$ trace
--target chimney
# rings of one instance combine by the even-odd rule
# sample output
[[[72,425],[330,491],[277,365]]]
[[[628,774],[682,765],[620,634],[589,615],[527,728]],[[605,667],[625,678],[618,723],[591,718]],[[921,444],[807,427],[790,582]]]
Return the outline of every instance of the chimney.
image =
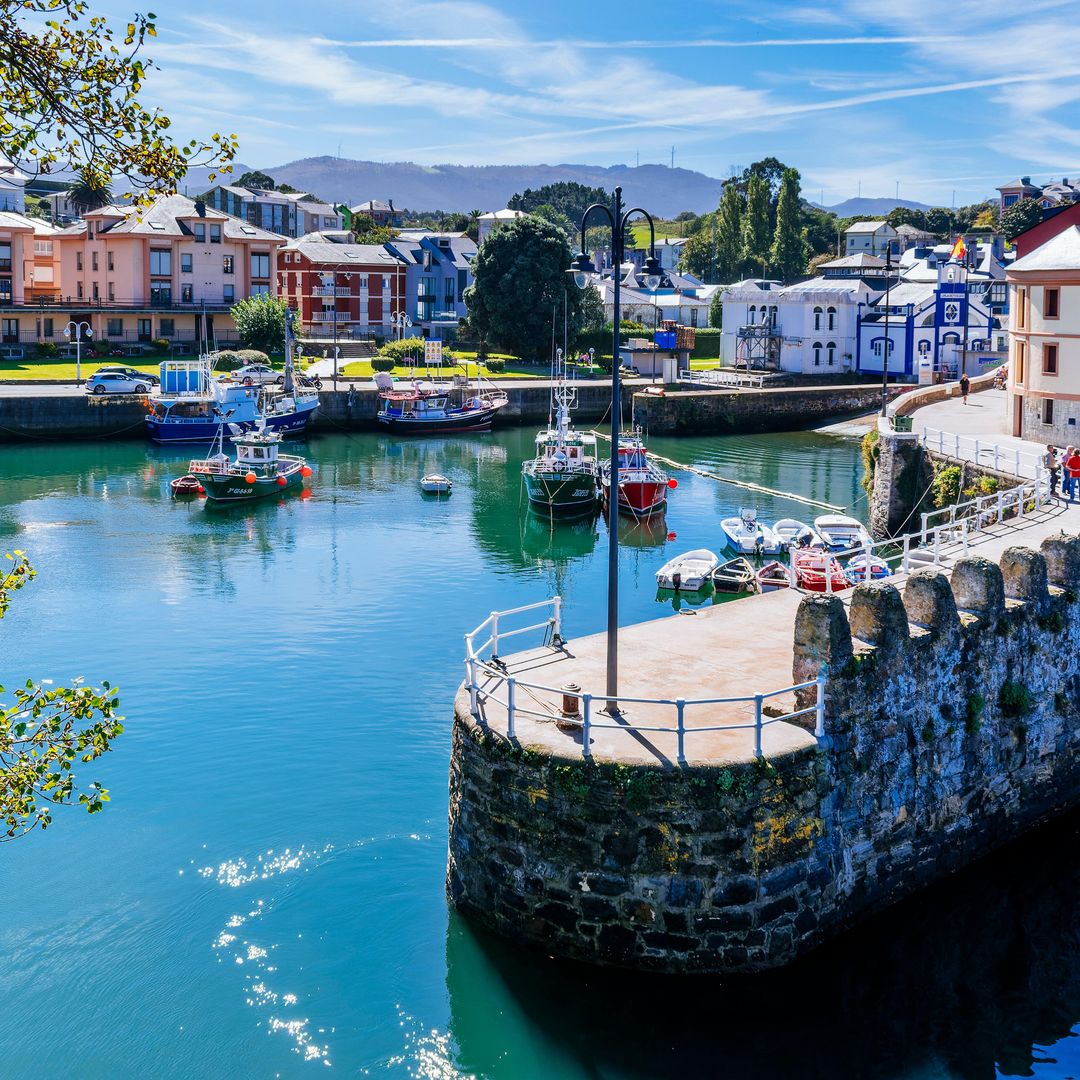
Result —
[[[1030,176],[1021,176],[1021,180],[1024,185],[1031,186],[1031,180]]]
[[[395,213],[395,207],[394,209],[392,198],[387,201],[388,203],[389,209],[391,213]]]

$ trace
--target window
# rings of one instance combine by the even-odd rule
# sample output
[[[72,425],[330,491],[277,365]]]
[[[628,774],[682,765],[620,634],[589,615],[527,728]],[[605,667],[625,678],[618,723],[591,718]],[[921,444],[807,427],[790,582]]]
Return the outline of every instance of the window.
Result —
[[[270,278],[270,257],[268,253],[252,253],[250,256],[250,275],[254,279]]]
[[[167,306],[172,304],[172,297],[171,284],[167,282],[152,281],[150,289],[150,304],[156,306]]]
[[[270,285],[265,283],[256,283],[251,286],[250,295],[254,297],[257,296],[270,295],[271,291]]]
[[[829,307],[827,310],[827,327],[830,331],[836,328],[836,321],[837,311],[835,307]]]
[[[12,299],[12,279],[9,277],[0,277],[0,303],[11,303]]]
[[[2,338],[5,343],[19,343],[19,324],[18,319],[3,319],[2,324]]]
[[[1006,208],[1011,206],[1019,200],[1019,194],[1005,194],[1003,198],[1003,206]]]
[[[48,256],[53,254],[53,242],[49,240],[35,240],[34,251],[35,255],[39,255]]]
[[[200,222],[195,224],[194,229],[194,234],[196,242],[201,243],[205,243],[206,237],[205,224]]]
[[[150,251],[150,272],[151,276],[156,276],[171,277],[172,272],[171,265],[171,250],[167,249],[152,249]]]
[[[835,342],[829,342],[827,346],[827,366],[835,366],[835,360],[836,346]]]
[[[756,315],[756,305],[751,305],[748,309],[748,324],[752,325],[755,323]]]
[[[1054,376],[1058,375],[1058,345],[1055,343],[1047,343],[1042,345],[1042,374],[1050,376]]]
[[[1041,415],[1042,423],[1046,425],[1052,425],[1054,422],[1054,399],[1049,397],[1042,399]]]
[[[771,306],[769,309],[769,323],[772,328],[775,329],[777,324],[778,310],[777,306]]]
[[[148,318],[140,318],[137,322],[137,332],[139,341],[150,341],[152,337],[152,320]]]
[[[942,344],[949,345],[955,345],[960,343],[960,338],[959,334],[950,332],[945,334],[942,338]]]
[[[76,271],[83,271],[83,255],[82,251],[76,251]],[[7,245],[8,256],[7,257],[7,269],[10,269],[10,245]],[[4,268],[0,265],[0,269]]]
[[[12,245],[9,243],[4,243],[0,245],[0,270],[7,271],[11,271],[12,267]],[[81,254],[78,268],[81,269]]]
[[[76,294],[77,298],[82,299],[84,291],[83,288],[83,283],[80,281],[76,283]]]
[[[1015,295],[1014,315],[1017,329],[1026,329],[1027,325],[1026,313],[1026,289],[1018,288]]]
[[[886,343],[885,338],[878,338],[873,341],[872,348],[873,355],[880,358],[887,343],[887,353],[890,358],[894,349],[894,343],[891,339]]]
[[[52,318],[44,318],[42,321],[42,335],[44,338],[51,339],[54,334],[54,323]]]
[[[820,330],[821,328],[823,311],[821,307],[816,307],[813,309],[814,323],[813,330]]]
[[[690,325],[693,327],[697,327],[698,323],[698,309],[695,307],[690,310]]]
[[[191,253],[182,253],[180,257],[180,271],[183,273],[192,273],[193,269],[193,257]]]
[[[931,343],[928,339],[919,340],[918,347],[919,356],[925,357],[929,354],[931,347]]]
[[[368,287],[368,279],[367,275],[359,275],[359,288],[362,290],[366,290]]]
[[[816,367],[821,365],[822,342],[818,341],[813,343],[813,365]]]
[[[223,256],[222,262],[223,268],[223,273],[227,275],[232,275],[234,272],[234,257],[230,255]]]
[[[99,267],[98,252],[94,250],[91,254],[91,268],[94,272],[98,271]]]
[[[223,285],[223,299],[225,303],[233,304],[235,297],[235,287],[232,283]]]
[[[1055,319],[1059,318],[1059,308],[1060,294],[1058,288],[1048,288],[1044,288],[1044,310],[1043,314],[1045,319]]]
[[[382,289],[385,291],[390,289],[391,284],[391,280],[389,276],[382,276]]]
[[[453,307],[455,300],[456,278],[452,277],[448,277],[444,279],[444,300],[448,309]]]
[[[114,271],[114,254],[111,250],[107,254],[107,271]]]
[[[193,302],[193,286],[190,284],[181,284],[181,303],[189,304]]]
[[[1022,384],[1024,380],[1026,361],[1026,343],[1018,341],[1016,351],[1016,363],[1015,368],[1014,383],[1018,384]]]
[[[209,239],[211,244],[220,244],[222,240],[221,224],[211,224],[209,230]]]
[[[121,337],[123,334],[123,320],[119,318],[109,318],[107,321],[107,337]]]
[[[108,299],[111,301],[115,300],[114,283],[110,280],[107,287]]]
[[[175,332],[175,324],[173,318],[161,318],[159,321],[159,336],[163,338],[170,338],[174,336]]]
[[[95,301],[99,299],[99,286],[97,281],[92,282],[92,297]]]

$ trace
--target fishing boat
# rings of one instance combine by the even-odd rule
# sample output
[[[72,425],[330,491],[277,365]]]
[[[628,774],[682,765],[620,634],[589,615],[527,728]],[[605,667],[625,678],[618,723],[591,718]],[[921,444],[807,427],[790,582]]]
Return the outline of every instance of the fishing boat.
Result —
[[[301,489],[313,471],[303,457],[279,454],[281,437],[278,433],[266,430],[244,433],[231,438],[236,454],[235,461],[231,461],[223,451],[190,463],[189,471],[200,479],[210,500],[216,502],[248,501]]]
[[[814,528],[796,519],[787,518],[777,520],[772,528],[783,547],[790,549],[797,547],[819,547],[823,545],[823,541]]]
[[[756,585],[756,576],[753,568],[747,560],[740,556],[725,562],[715,569],[712,574],[712,581],[715,588],[718,592],[736,594],[755,591]]]
[[[522,464],[522,477],[530,507],[551,516],[558,515],[584,514],[595,510],[599,488],[600,469],[596,456],[596,435],[574,431],[570,419],[570,413],[577,403],[577,388],[567,384],[561,351],[557,349],[548,426],[537,434],[535,456]]]
[[[618,448],[617,508],[619,513],[635,517],[645,517],[663,512],[666,508],[669,490],[677,487],[677,482],[671,478],[650,459],[639,430],[635,428],[629,432],[620,433]],[[610,507],[611,469],[610,461],[601,464],[601,489],[605,505]]]
[[[452,481],[441,474],[436,473],[425,475],[420,482],[421,490],[426,494],[450,494],[452,491]]]
[[[175,496],[180,496],[205,494],[205,490],[201,482],[198,477],[189,473],[181,477],[174,479],[170,482],[171,493]]]
[[[387,372],[378,372],[375,377],[381,403],[377,416],[377,421],[394,433],[427,435],[485,431],[490,430],[495,415],[509,400],[505,392],[495,387],[483,387],[478,377],[475,387],[464,377],[456,376],[450,381],[415,381],[408,383],[395,382]]]
[[[839,561],[833,556],[825,552],[816,550],[807,550],[794,552],[793,559],[794,572],[797,586],[810,592],[838,592],[850,587],[850,583]]]
[[[757,509],[742,508],[739,517],[726,518],[721,521],[721,528],[733,549],[742,553],[758,554],[774,554],[780,552],[783,545],[775,533],[767,526],[757,520]]]
[[[696,549],[675,557],[664,564],[656,574],[657,586],[663,589],[694,591],[701,588],[707,583],[719,564],[718,556],[706,549]]]
[[[756,573],[757,587],[762,593],[791,587],[792,574],[788,566],[776,560],[771,560],[763,565]]]
[[[853,557],[848,561],[845,572],[852,584],[868,580],[879,580],[891,576],[891,568],[886,561],[872,555],[868,557],[864,554]]]
[[[827,548],[833,551],[850,550],[863,547],[873,543],[872,538],[862,523],[853,517],[842,515],[824,515],[815,519],[814,526]]]

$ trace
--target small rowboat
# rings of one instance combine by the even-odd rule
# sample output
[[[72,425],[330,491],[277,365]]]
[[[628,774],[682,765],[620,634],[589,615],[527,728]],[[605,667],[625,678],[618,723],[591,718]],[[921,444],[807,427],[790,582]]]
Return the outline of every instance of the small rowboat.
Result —
[[[170,485],[173,495],[193,495],[204,494],[205,490],[202,484],[198,478],[192,474],[188,474],[171,481]]]
[[[423,477],[420,482],[422,491],[426,494],[450,494],[452,490],[452,481],[446,477],[440,474],[430,474]]]
[[[821,538],[812,527],[796,519],[784,518],[777,521],[772,527],[773,531],[785,548],[793,549],[798,547],[809,548],[822,546],[823,542]]]
[[[764,592],[791,587],[791,578],[788,568],[781,562],[774,560],[762,566],[757,573],[757,583],[759,591]]]
[[[859,555],[853,558],[847,563],[846,575],[852,583],[856,583],[868,580],[878,580],[889,577],[891,573],[891,569],[888,563],[881,559],[874,556]]]
[[[693,591],[703,588],[708,582],[719,561],[714,553],[706,549],[696,549],[675,557],[664,564],[656,574],[657,585],[660,589]]]
[[[797,585],[804,590],[814,592],[837,592],[849,588],[851,584],[846,576],[843,568],[837,559],[820,551],[798,551],[794,556],[794,566]]]
[[[715,589],[720,592],[735,594],[756,591],[756,579],[754,569],[745,558],[738,557],[727,561],[713,571],[712,579]]]

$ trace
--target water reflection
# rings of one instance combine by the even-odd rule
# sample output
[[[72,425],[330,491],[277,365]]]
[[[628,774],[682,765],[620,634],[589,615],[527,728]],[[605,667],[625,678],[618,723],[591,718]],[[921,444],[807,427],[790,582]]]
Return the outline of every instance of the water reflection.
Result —
[[[1073,1039],[1080,1010],[1080,813],[1075,813],[974,866],[946,884],[928,890],[789,969],[753,979],[659,978],[581,968],[508,946],[452,916],[447,937],[447,981],[459,1067],[484,1077],[520,1080],[550,1076],[557,1060],[563,1077],[723,1076],[765,1078],[877,1078],[1034,1076],[1063,1077],[1080,1075],[1080,1048]]]

